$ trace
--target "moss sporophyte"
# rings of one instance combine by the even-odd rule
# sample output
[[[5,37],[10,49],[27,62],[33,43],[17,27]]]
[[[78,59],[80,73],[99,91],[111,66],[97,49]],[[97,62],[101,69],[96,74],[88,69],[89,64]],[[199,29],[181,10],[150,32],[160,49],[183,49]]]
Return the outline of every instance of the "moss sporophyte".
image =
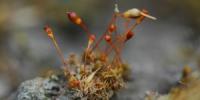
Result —
[[[86,98],[88,100],[107,100],[111,98],[115,92],[125,86],[125,81],[128,69],[127,64],[124,64],[121,56],[122,50],[126,42],[133,38],[135,34],[134,30],[136,26],[137,26],[146,18],[156,20],[155,17],[149,15],[147,10],[143,9],[144,10],[139,10],[135,8],[126,11],[121,13],[118,8],[118,4],[115,4],[114,12],[110,21],[104,33],[100,37],[96,37],[95,34],[92,34],[83,20],[76,12],[70,11],[66,13],[67,16],[70,21],[84,30],[88,38],[88,42],[87,46],[83,52],[81,59],[78,59],[76,55],[71,55],[66,61],[61,50],[56,41],[55,35],[53,31],[50,26],[45,26],[44,30],[45,30],[48,36],[52,41],[54,45],[63,64],[63,71],[67,81],[65,87],[71,95],[72,99],[82,98]],[[124,27],[126,31],[119,32],[117,21],[119,18],[124,19],[124,23],[120,27]]]

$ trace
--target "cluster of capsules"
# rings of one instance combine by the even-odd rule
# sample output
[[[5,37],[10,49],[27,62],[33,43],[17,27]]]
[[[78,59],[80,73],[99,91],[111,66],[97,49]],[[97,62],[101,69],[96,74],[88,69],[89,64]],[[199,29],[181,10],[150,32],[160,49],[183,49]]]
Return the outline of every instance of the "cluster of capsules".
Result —
[[[81,17],[76,14],[75,12],[71,11],[72,12],[67,12],[67,15],[70,21],[79,26],[85,31],[88,37],[88,45],[86,49],[86,56],[92,53],[93,52],[98,48],[98,51],[100,51],[102,56],[103,56],[102,59],[106,59],[112,50],[113,51],[117,54],[116,55],[114,58],[117,58],[120,62],[120,56],[122,49],[123,45],[135,35],[135,34],[133,31],[134,28],[142,22],[145,18],[149,18],[153,20],[156,20],[156,18],[152,16],[149,15],[147,10],[143,9],[144,10],[141,10],[134,8],[121,13],[120,12],[116,3],[114,13],[110,22],[107,28],[104,33],[103,33],[99,39],[96,39],[96,36],[90,32],[84,22]],[[121,32],[121,35],[117,30],[117,24],[116,22],[119,17],[120,17],[126,20],[124,25],[126,29],[125,32]],[[99,46],[99,45],[104,39],[107,44],[108,44],[107,48],[104,50],[100,50]],[[134,24],[133,25],[129,25],[134,18],[136,20]]]
[[[99,95],[108,93],[106,97],[109,98],[108,95],[110,95],[108,91],[111,90],[113,91],[121,87],[123,83],[123,78],[125,71],[125,66],[121,58],[121,53],[125,43],[129,40],[134,37],[135,33],[133,32],[134,28],[142,22],[146,18],[156,20],[155,17],[149,15],[147,10],[141,10],[134,8],[121,13],[118,8],[118,5],[116,4],[111,20],[107,28],[103,34],[98,38],[88,30],[88,29],[82,18],[76,13],[72,11],[66,13],[69,20],[76,25],[80,27],[85,31],[88,38],[88,43],[86,48],[83,53],[81,61],[77,61],[74,56],[70,56],[68,60],[66,61],[56,41],[54,34],[52,30],[48,25],[44,29],[47,33],[49,38],[53,41],[55,47],[64,65],[63,69],[66,76],[68,80],[68,87],[72,89],[81,91],[81,93],[89,95],[89,92],[91,98]],[[125,19],[124,28],[125,26],[125,32],[118,32],[118,28],[117,21],[120,18]],[[76,66],[75,70],[71,70],[70,66]],[[103,46],[99,44],[104,43]]]

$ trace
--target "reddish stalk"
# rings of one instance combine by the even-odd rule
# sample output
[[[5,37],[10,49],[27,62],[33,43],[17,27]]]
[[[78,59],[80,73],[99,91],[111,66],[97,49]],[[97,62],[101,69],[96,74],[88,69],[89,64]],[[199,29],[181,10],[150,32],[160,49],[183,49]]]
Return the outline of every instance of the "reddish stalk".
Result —
[[[124,47],[124,44],[127,41],[127,34],[129,35],[128,37],[129,39],[128,40],[131,38],[130,34],[127,33],[131,32],[138,25],[138,23],[133,24],[129,29],[127,29],[127,31],[125,33],[124,32],[122,36],[119,36],[119,37],[115,38],[114,42],[115,41],[114,43],[117,43],[119,45],[119,49],[118,49],[119,51],[117,55],[121,55],[122,48]],[[107,56],[112,51],[113,48],[111,47],[107,49],[106,50],[105,52]],[[122,45],[120,46],[120,44]],[[121,43],[122,43],[122,44]],[[114,44],[113,45],[114,45]]]
[[[110,35],[105,35],[105,39],[108,44],[109,44],[112,49],[114,49],[115,52],[117,56],[117,58],[121,63],[121,59],[120,54],[118,48],[114,45],[113,44],[112,40]],[[107,55],[107,54],[106,53],[106,55]]]
[[[68,17],[70,21],[79,26],[86,32],[88,39],[89,40],[88,43],[85,54],[85,58],[84,62],[86,62],[87,56],[89,54],[90,50],[89,50],[91,46],[94,42],[95,40],[95,36],[92,34],[90,32],[81,18],[82,17],[80,17],[74,12],[67,12]]]
[[[104,33],[102,35],[96,42],[92,49],[93,52],[96,48],[97,48],[99,44],[104,38],[107,33],[108,33],[110,25],[114,23],[116,20],[117,16],[118,15],[114,14],[110,22],[108,27]]]

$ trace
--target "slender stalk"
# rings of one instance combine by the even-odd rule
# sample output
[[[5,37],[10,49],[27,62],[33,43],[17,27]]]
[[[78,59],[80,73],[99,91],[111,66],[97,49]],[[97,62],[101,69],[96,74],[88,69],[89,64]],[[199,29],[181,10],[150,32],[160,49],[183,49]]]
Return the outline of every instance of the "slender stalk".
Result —
[[[116,21],[117,16],[118,15],[114,14],[109,24],[109,25],[106,30],[103,34],[97,41],[91,51],[93,51],[98,47],[99,43],[103,40],[105,36],[108,32],[109,31],[109,27],[112,23]]]
[[[79,26],[86,32],[87,35],[89,39],[90,35],[91,37],[91,33],[88,29],[85,24],[83,24]]]
[[[58,47],[58,42],[57,44],[56,40],[54,36],[53,38],[51,38],[55,47],[58,54],[64,66],[68,65],[67,64],[65,61],[64,55],[63,54],[59,46]]]

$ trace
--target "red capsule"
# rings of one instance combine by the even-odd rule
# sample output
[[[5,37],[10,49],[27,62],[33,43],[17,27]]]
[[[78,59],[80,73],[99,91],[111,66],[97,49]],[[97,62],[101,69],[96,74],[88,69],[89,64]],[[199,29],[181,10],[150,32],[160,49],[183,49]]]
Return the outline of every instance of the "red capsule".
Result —
[[[74,12],[67,12],[68,17],[70,21],[78,25],[81,25],[82,23],[82,19]]]
[[[135,34],[134,32],[130,31],[126,34],[126,40],[124,41],[127,41],[132,38]]]
[[[104,39],[108,42],[111,42],[111,36],[109,35],[105,35]]]
[[[96,35],[91,34],[90,36],[89,34],[89,39],[87,49],[88,51],[91,47],[91,46],[94,42],[96,37],[94,36]]]
[[[117,29],[116,26],[117,25],[111,24],[109,28],[109,32],[111,32],[111,33],[115,31]]]
[[[96,38],[94,34],[92,34],[89,36],[89,40],[94,41],[95,41]]]
[[[45,26],[44,29],[47,34],[50,38],[53,38],[53,33],[52,29],[48,26]]]

